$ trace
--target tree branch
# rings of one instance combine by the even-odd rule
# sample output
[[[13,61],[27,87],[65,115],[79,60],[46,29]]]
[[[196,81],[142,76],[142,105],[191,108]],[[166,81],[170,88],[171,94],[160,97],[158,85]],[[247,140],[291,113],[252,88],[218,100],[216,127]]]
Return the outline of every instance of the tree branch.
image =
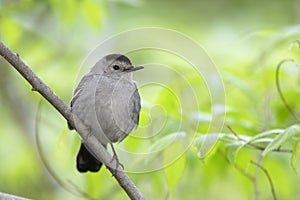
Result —
[[[0,199],[3,200],[29,200],[29,199],[13,195],[0,192]]]
[[[80,120],[76,116],[72,114],[71,109],[44,83],[36,76],[33,72],[19,57],[19,55],[14,53],[0,41],[0,55],[8,62],[29,82],[32,87],[32,90],[40,93],[60,114],[69,122],[72,127],[76,127],[77,132],[79,133],[82,138],[82,142],[85,143],[94,154],[100,162],[104,163],[111,172],[116,179],[120,185],[131,199],[145,199],[132,181],[125,173],[112,157],[96,138],[93,135],[89,134],[88,128],[84,126]],[[118,165],[117,169],[114,168]]]

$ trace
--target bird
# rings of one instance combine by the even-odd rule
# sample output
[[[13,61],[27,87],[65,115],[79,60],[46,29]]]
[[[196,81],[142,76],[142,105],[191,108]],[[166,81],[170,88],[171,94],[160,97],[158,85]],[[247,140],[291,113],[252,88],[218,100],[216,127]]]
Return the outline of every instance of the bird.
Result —
[[[121,54],[109,54],[100,59],[81,80],[74,92],[70,105],[72,113],[77,116],[88,129],[90,134],[94,135],[101,144],[106,148],[108,144],[110,144],[118,164],[118,159],[112,143],[120,142],[129,135],[130,132],[137,128],[139,120],[139,115],[141,108],[140,97],[136,83],[132,78],[133,72],[145,68],[141,66],[133,66],[129,58]],[[76,160],[78,172],[98,172],[103,164],[88,150],[88,145],[82,142]],[[73,128],[68,122],[68,126],[70,130],[76,129],[76,122]]]

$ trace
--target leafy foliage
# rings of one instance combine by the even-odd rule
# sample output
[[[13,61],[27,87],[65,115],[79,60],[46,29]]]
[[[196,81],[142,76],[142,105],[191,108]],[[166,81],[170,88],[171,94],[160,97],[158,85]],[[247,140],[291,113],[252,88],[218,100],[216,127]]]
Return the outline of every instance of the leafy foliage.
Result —
[[[188,61],[173,53],[155,49],[143,49],[127,53],[134,64],[145,64],[145,71],[133,77],[137,81],[143,102],[139,128],[121,143],[116,145],[119,157],[129,175],[148,199],[276,199],[299,199],[299,179],[300,126],[297,118],[300,114],[299,95],[299,51],[299,26],[295,25],[299,22],[298,2],[280,1],[257,2],[253,1],[220,1],[212,2],[192,1],[188,2],[176,1],[93,1],[55,0],[34,2],[30,0],[11,1],[3,0],[0,4],[0,39],[11,48],[60,96],[67,102],[71,100],[72,91],[81,76],[80,70],[85,71],[83,61],[85,56],[101,42],[123,31],[139,27],[157,26],[176,30],[183,33],[203,46],[217,67],[225,88],[226,100],[224,105],[212,105],[211,92],[206,79]],[[0,58],[0,118],[0,155],[1,159],[0,174],[0,191],[11,193],[35,199],[80,199],[84,198],[109,199],[124,199],[124,193],[104,168],[97,174],[79,174],[75,168],[75,159],[80,139],[78,135],[66,129],[66,122],[48,105],[42,105],[40,121],[36,121],[35,116],[40,96],[30,92],[30,87]],[[213,117],[225,118],[224,127],[211,127],[221,131],[209,132]],[[33,123],[38,125],[40,152],[36,150]],[[47,173],[38,155],[42,154],[42,158],[57,176],[53,178]],[[64,190],[54,179],[60,179],[61,183],[74,193]],[[200,53],[192,51],[188,54],[201,57]],[[183,48],[187,48],[174,41],[174,45]],[[135,41],[123,41],[121,46]],[[145,41],[154,36],[146,34]]]

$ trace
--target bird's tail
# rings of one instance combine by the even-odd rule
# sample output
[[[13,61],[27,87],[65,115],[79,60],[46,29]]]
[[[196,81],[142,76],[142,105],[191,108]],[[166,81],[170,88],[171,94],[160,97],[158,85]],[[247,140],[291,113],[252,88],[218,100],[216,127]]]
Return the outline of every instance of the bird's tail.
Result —
[[[82,142],[81,145],[79,152],[77,156],[77,169],[78,171],[83,173],[89,171],[94,172],[98,172],[100,169],[102,165],[102,163],[97,160],[86,148]]]

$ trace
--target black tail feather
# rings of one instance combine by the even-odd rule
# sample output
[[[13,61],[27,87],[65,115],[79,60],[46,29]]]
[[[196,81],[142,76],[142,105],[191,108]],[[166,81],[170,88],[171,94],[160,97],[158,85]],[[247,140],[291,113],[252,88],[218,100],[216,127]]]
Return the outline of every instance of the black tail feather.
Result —
[[[98,172],[100,169],[102,165],[102,163],[97,160],[86,148],[82,142],[81,145],[79,152],[77,156],[77,170],[80,172],[85,172],[89,171],[94,172]]]

